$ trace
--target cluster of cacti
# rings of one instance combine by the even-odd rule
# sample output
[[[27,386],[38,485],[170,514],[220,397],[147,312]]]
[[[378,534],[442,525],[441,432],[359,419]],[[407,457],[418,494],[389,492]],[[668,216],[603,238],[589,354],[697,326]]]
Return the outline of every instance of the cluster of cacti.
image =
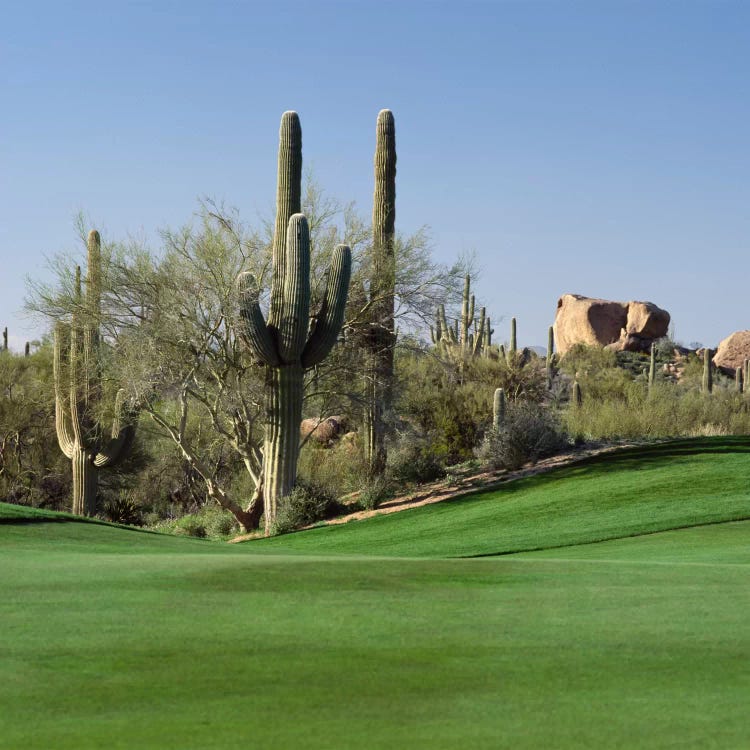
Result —
[[[485,307],[480,308],[479,316],[475,318],[475,296],[471,293],[470,276],[468,273],[465,277],[462,298],[461,318],[455,320],[453,327],[449,325],[445,313],[445,305],[440,305],[437,310],[435,326],[430,328],[432,343],[445,352],[455,352],[465,357],[472,357],[489,354],[493,330]]]
[[[120,390],[116,396],[114,417],[110,435],[104,434],[97,412],[102,390],[99,352],[100,344],[99,324],[101,301],[101,253],[99,232],[91,231],[88,237],[88,261],[85,300],[82,294],[80,266],[76,271],[75,294],[75,309],[70,324],[57,323],[54,334],[54,371],[56,428],[59,445],[64,454],[72,461],[73,481],[73,514],[94,516],[96,510],[99,469],[111,466],[123,457],[131,445],[135,427],[132,413],[126,409],[124,391]]]
[[[304,372],[322,361],[335,344],[343,322],[351,270],[351,254],[349,246],[339,245],[335,248],[328,275],[322,306],[312,325],[310,315],[310,241],[307,220],[300,212],[302,148],[299,118],[295,112],[285,112],[281,121],[278,166],[277,209],[273,242],[271,297],[268,321],[264,319],[259,302],[259,286],[250,272],[241,273],[237,281],[240,315],[238,329],[243,340],[255,358],[266,367],[266,391],[262,497],[264,505],[266,534],[271,533],[276,518],[279,499],[289,494],[295,485],[300,443],[299,433],[302,416]]]
[[[391,110],[382,110],[378,115],[376,127],[376,146],[374,158],[374,189],[372,223],[372,264],[369,289],[369,327],[365,339],[366,349],[365,374],[364,441],[365,456],[369,473],[374,476],[382,475],[386,464],[386,417],[391,411],[394,372],[395,318],[395,288],[396,266],[395,257],[396,165],[395,121]]]
[[[711,350],[707,347],[703,350],[704,365],[702,383],[702,389],[703,393],[710,394],[713,388],[712,361]]]

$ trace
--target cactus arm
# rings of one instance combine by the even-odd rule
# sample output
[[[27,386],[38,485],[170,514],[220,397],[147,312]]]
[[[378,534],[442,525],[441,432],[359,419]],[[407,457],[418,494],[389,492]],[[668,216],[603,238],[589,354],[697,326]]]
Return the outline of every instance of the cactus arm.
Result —
[[[486,308],[483,306],[480,310],[480,316],[475,339],[473,353],[474,356],[478,356],[481,352],[484,346],[485,328],[486,312]]]
[[[464,284],[462,296],[461,323],[461,329],[459,341],[465,348],[468,341],[469,325],[470,303],[470,277],[468,273],[464,280]]]
[[[431,341],[433,345],[437,345],[440,339],[439,338],[439,328],[438,326],[438,331],[437,335],[436,332],[435,327],[431,326],[430,326],[430,331]]]
[[[81,394],[79,366],[80,362],[79,343],[80,332],[74,319],[70,329],[69,340],[69,349],[70,353],[69,360],[70,387],[68,413],[70,417],[70,423],[75,443],[80,446],[84,446],[85,440],[84,430],[81,421]]]
[[[288,224],[285,272],[284,277],[284,301],[278,324],[278,351],[281,361],[288,364],[298,361],[304,349],[308,333],[310,300],[310,272],[309,229],[307,221],[303,214],[297,213],[291,217]]]
[[[351,271],[351,249],[345,245],[338,245],[334,251],[328,275],[323,303],[314,328],[302,354],[302,365],[306,369],[320,363],[327,355],[335,343],[342,325],[344,318]]]
[[[288,227],[291,217],[301,211],[302,134],[299,118],[296,112],[288,111],[282,115],[279,134],[278,166],[276,212],[272,250],[272,272],[271,301],[268,320],[268,326],[275,330],[279,327],[284,305],[284,294]]]
[[[257,359],[270,366],[277,366],[280,362],[279,358],[265,322],[259,303],[258,286],[255,277],[250,272],[244,272],[239,275],[236,283],[239,305],[238,332],[239,336]]]
[[[54,348],[53,365],[55,400],[55,425],[59,446],[64,455],[69,459],[73,457],[75,441],[67,407],[68,398],[62,385],[63,372],[62,367],[64,327],[59,322],[55,327],[54,334]]]
[[[129,417],[125,403],[125,389],[120,389],[116,395],[115,406],[115,411],[110,438],[101,447],[94,459],[95,466],[103,468],[114,464],[129,451],[135,434],[135,426],[133,420]]]

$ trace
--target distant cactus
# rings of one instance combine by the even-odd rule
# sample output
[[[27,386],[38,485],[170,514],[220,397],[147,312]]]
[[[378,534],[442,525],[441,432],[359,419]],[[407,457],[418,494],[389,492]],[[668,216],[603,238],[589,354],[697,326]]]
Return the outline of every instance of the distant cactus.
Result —
[[[505,421],[506,401],[505,392],[503,388],[497,388],[494,393],[493,404],[493,429],[496,433],[500,431]]]
[[[516,319],[514,316],[511,320],[511,328],[509,349],[509,353],[512,358],[515,355],[517,350],[517,336]]]
[[[6,326],[3,331],[3,351],[7,351],[8,349],[8,329]]]
[[[703,393],[709,394],[712,392],[713,384],[712,371],[711,350],[707,347],[703,350],[704,364],[702,384],[702,389]]]
[[[471,292],[471,285],[470,274],[464,277],[464,284],[462,296],[461,317],[455,321],[454,327],[450,326],[445,318],[445,305],[440,305],[437,310],[435,324],[431,329],[431,336],[433,344],[446,353],[450,353],[457,361],[488,354],[491,341],[492,331],[489,319],[486,314],[486,307],[481,307],[478,320],[475,316],[476,301],[474,296]]]
[[[548,330],[548,337],[546,359],[546,367],[547,389],[551,391],[555,372],[554,340],[554,329],[551,325]]]
[[[735,373],[735,378],[736,390],[739,394],[743,394],[743,367],[737,367]]]
[[[72,462],[73,478],[73,493],[72,512],[77,515],[93,516],[96,512],[99,469],[114,465],[126,454],[132,442],[135,428],[133,416],[125,407],[124,391],[119,390],[115,402],[115,414],[110,435],[105,435],[96,414],[96,408],[101,396],[101,378],[99,352],[99,325],[101,301],[100,238],[98,231],[91,231],[88,237],[88,262],[85,301],[81,292],[80,267],[76,272],[76,309],[70,324],[59,323],[55,326],[53,367],[54,371],[56,426],[59,447]]]
[[[654,386],[656,375],[656,345],[652,342],[650,350],[650,364],[648,372],[648,387],[651,388]]]
[[[25,341],[24,354],[25,358],[30,356],[30,342],[27,341],[26,343]]]
[[[307,220],[299,211],[301,187],[301,129],[296,112],[287,112],[281,117],[276,220],[273,244],[271,295],[268,323],[264,320],[259,301],[259,287],[253,275],[245,271],[237,279],[239,310],[238,333],[251,352],[266,368],[266,417],[263,462],[262,498],[264,505],[266,534],[270,534],[276,520],[279,499],[289,494],[295,485],[300,443],[299,433],[302,416],[303,381],[305,370],[320,363],[335,344],[343,322],[351,270],[351,253],[348,246],[339,245],[334,250],[321,309],[312,328],[310,324],[310,241]]]

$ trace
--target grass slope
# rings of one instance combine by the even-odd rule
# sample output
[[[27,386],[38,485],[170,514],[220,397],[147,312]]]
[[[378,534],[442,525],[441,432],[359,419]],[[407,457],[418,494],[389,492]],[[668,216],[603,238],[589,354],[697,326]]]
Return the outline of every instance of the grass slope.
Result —
[[[750,731],[747,656],[750,645],[750,522],[729,522],[612,541],[503,556],[466,559],[378,557],[382,549],[366,547],[373,522],[285,537],[296,544],[306,536],[333,541],[336,533],[363,533],[359,555],[327,555],[320,541],[306,555],[260,544],[230,545],[130,531],[105,525],[43,522],[0,524],[0,633],[0,744],[4,748],[297,748],[479,748],[745,748]],[[557,500],[570,480],[579,490],[568,498],[568,511],[586,517],[587,499],[577,471],[594,471],[595,484],[607,480],[606,462],[594,462],[511,493],[510,503],[525,492],[538,521],[566,533]],[[728,471],[744,472],[746,450],[726,442],[709,444]],[[729,493],[701,494],[718,500],[690,510],[696,520],[716,520],[717,505],[732,513]],[[602,500],[609,530],[622,531],[629,517]],[[649,472],[647,456],[637,468],[620,457],[609,466],[614,474]],[[662,488],[649,497],[666,523],[670,494]],[[665,471],[680,458],[657,451],[653,462]],[[530,521],[517,509],[518,529],[506,531],[523,539]],[[476,498],[444,506],[459,519]],[[414,511],[393,516],[408,526],[429,513]],[[477,524],[473,549],[487,546],[486,529]]]
[[[415,556],[477,556],[593,542],[699,524],[750,518],[750,439],[742,436],[686,440],[606,454],[554,471],[510,483],[499,489],[390,515],[383,515],[339,527],[327,526],[299,533],[247,543],[261,551],[273,550],[333,553]]]

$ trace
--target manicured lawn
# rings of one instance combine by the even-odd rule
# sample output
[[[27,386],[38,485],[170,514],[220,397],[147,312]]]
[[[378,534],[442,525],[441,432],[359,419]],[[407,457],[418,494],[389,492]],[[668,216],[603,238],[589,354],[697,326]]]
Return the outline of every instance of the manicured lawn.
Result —
[[[473,529],[462,513],[482,503],[476,498],[448,505],[464,538],[459,546],[431,531],[435,558],[401,556],[376,544],[378,520],[261,543],[230,545],[137,532],[97,524],[30,522],[0,524],[0,746],[4,748],[388,748],[746,748],[750,729],[747,707],[750,696],[750,521],[720,523],[605,542],[472,559],[447,559],[457,548],[477,555],[507,537],[491,536],[478,520]],[[664,474],[680,462],[693,487],[700,474],[688,458],[657,451],[652,464],[646,455],[626,461],[596,462],[509,493],[512,504],[525,492],[531,509],[504,516],[509,540],[533,541],[532,518],[559,531],[549,537],[563,543],[575,523],[566,524],[559,497],[569,497],[569,511],[595,527],[582,479],[601,484],[617,474],[647,475],[658,488],[649,500],[634,496],[633,504],[652,507],[661,524],[671,518],[701,520],[699,503],[692,497],[687,511],[667,486]],[[750,459],[744,448],[726,443],[703,464],[705,472],[724,460],[724,484],[692,491],[704,500],[704,521],[749,510],[747,494],[732,502],[729,488]],[[602,492],[599,500],[607,533],[630,530],[637,516]],[[340,531],[352,545],[356,530],[363,535],[358,554],[326,554],[325,547]],[[385,518],[397,539],[399,521],[410,527],[421,514],[427,527],[437,522],[431,508]],[[306,555],[301,545],[307,535],[316,540]],[[504,504],[491,496],[482,502],[493,509]],[[414,545],[414,530],[407,530],[403,544]],[[446,516],[438,516],[447,536],[452,536]],[[565,496],[567,481],[578,486]]]

